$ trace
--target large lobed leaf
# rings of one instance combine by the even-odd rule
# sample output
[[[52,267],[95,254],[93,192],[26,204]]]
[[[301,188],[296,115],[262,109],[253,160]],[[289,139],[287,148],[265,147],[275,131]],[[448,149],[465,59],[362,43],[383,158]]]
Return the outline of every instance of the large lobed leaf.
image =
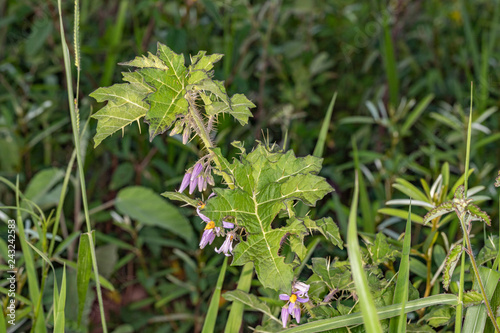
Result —
[[[147,95],[153,92],[153,89],[143,81],[142,76],[136,72],[129,73],[123,72],[123,80],[130,83],[116,84],[110,87],[101,87],[89,95],[94,98],[99,102],[108,101],[107,105],[101,109],[91,117],[98,119],[97,132],[94,138],[96,148],[105,138],[122,129],[133,122],[137,121],[146,115],[149,105],[143,101]]]
[[[231,164],[222,157],[218,148],[214,152],[222,162],[222,171],[228,174],[234,182],[234,189],[214,189],[217,196],[207,201],[204,214],[220,225],[222,220],[229,217],[233,217],[237,225],[244,227],[247,236],[234,248],[234,256],[233,265],[242,265],[250,261],[254,262],[257,275],[264,286],[278,290],[289,292],[293,278],[293,266],[284,262],[284,258],[279,255],[281,241],[289,235],[301,237],[307,230],[302,220],[294,218],[289,219],[285,226],[278,228],[272,228],[272,223],[280,211],[286,209],[286,201],[300,200],[311,207],[333,189],[324,178],[317,176],[321,168],[322,159],[311,156],[296,158],[293,151],[283,152],[259,144],[255,150],[247,155],[243,155],[241,161],[236,160]]]
[[[251,113],[248,109],[256,106],[244,96],[239,94],[229,97],[224,86],[223,82],[212,80],[214,63],[222,58],[221,54],[206,55],[206,51],[201,51],[195,56],[191,57],[191,65],[186,67],[183,54],[177,54],[165,45],[158,43],[156,55],[150,53],[146,56],[141,56],[120,65],[128,66],[138,69],[134,72],[123,72],[123,79],[126,83],[116,84],[110,87],[100,88],[89,95],[99,101],[109,103],[92,117],[98,120],[97,133],[95,137],[95,147],[103,140],[117,131],[122,130],[131,123],[145,117],[144,121],[149,124],[150,140],[172,127],[178,120],[182,120],[190,111],[190,107],[194,107],[198,98],[202,99],[205,105],[205,111],[210,116],[215,116],[221,113],[229,113],[243,125],[247,123]]]

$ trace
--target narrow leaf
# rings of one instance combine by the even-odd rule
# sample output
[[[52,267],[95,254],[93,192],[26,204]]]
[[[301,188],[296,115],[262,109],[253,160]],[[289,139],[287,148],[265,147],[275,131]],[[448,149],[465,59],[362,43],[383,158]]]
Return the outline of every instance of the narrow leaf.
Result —
[[[363,317],[362,313],[354,313],[350,314],[322,320],[315,321],[285,330],[284,333],[314,333],[326,331],[349,326],[358,325],[363,324]],[[420,309],[436,305],[457,305],[457,298],[455,295],[447,294],[441,294],[419,299],[413,301],[409,301],[404,309],[405,313],[416,311]],[[400,315],[401,304],[394,304],[382,307],[376,309],[375,313],[381,320]]]
[[[359,188],[358,187],[358,173],[356,173],[355,188],[349,217],[348,236],[348,255],[351,266],[353,279],[356,287],[356,291],[359,296],[359,301],[363,318],[364,325],[367,331],[367,332],[374,333],[382,332],[382,330],[377,313],[377,309],[373,300],[365,273],[363,267],[358,239],[356,224],[358,199]]]
[[[221,268],[217,282],[216,287],[212,295],[212,296],[205,320],[202,331],[204,333],[214,332],[215,325],[218,311],[221,292],[222,287],[226,271],[228,258],[229,257],[225,257],[223,264]]]
[[[453,204],[450,200],[441,204],[435,208],[431,210],[425,215],[423,219],[423,223],[426,224],[433,219],[453,211]]]
[[[253,310],[261,312],[268,316],[273,320],[279,323],[282,323],[279,319],[275,317],[267,304],[260,300],[253,294],[249,294],[241,290],[235,290],[224,293],[223,296],[226,300],[233,301],[238,301],[248,306]]]
[[[455,244],[450,250],[445,262],[445,266],[443,272],[443,285],[446,291],[447,290],[448,290],[454,270],[456,267],[463,251],[462,245],[460,244]]]
[[[80,240],[78,251],[77,274],[77,282],[78,304],[78,325],[80,325],[85,303],[87,292],[92,270],[92,260],[89,241],[87,235],[81,235]]]
[[[394,293],[393,304],[401,304],[401,311],[399,316],[391,318],[389,326],[389,333],[402,333],[406,332],[406,320],[405,307],[408,300],[409,268],[409,257],[411,249],[411,204],[408,212],[408,216],[403,244],[401,261]]]

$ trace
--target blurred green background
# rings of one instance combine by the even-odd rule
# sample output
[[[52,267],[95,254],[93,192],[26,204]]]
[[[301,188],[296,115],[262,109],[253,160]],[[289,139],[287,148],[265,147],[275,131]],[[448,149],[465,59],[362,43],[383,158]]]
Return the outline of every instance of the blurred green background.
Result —
[[[469,1],[353,1],[349,0],[313,1],[223,1],[83,0],[80,4],[81,63],[80,100],[81,127],[101,106],[87,95],[96,89],[121,81],[121,72],[129,69],[116,64],[156,50],[157,41],[166,44],[177,53],[196,54],[199,50],[226,55],[215,69],[215,79],[225,80],[229,94],[243,93],[257,105],[249,126],[241,127],[229,117],[220,120],[215,141],[230,156],[237,156],[230,142],[240,139],[248,149],[258,140],[269,140],[293,149],[299,157],[313,152],[332,94],[338,93],[325,145],[323,174],[336,191],[313,210],[315,217],[332,216],[345,236],[349,201],[353,185],[352,139],[357,142],[369,205],[364,207],[359,229],[371,235],[378,230],[396,239],[404,227],[403,220],[389,220],[377,211],[390,199],[405,197],[391,186],[399,176],[421,187],[420,178],[432,185],[446,162],[455,181],[464,171],[466,126],[472,80],[474,89],[471,165],[475,170],[469,182],[486,196],[497,199],[493,183],[499,166],[500,46],[500,1]],[[196,141],[184,146],[179,137],[159,136],[149,143],[146,124],[128,126],[124,137],[117,133],[94,149],[95,119],[90,120],[83,138],[87,190],[96,237],[100,272],[116,289],[103,293],[110,330],[154,332],[200,332],[222,259],[210,249],[197,249],[202,226],[190,208],[176,208],[157,194],[178,188],[185,170],[198,159]],[[0,0],[0,175],[14,182],[18,175],[22,192],[49,213],[58,202],[62,179],[73,149],[56,1]],[[83,223],[77,178],[73,178],[64,206],[60,238],[76,240]],[[97,306],[90,290],[83,325],[77,325],[69,297],[67,327],[76,332],[100,330]],[[71,52],[74,2],[63,2],[66,33]],[[76,261],[77,242],[68,242],[56,256],[54,261]],[[314,256],[344,256],[346,254],[321,241]],[[15,194],[2,184],[0,188],[0,202],[6,206],[15,204]],[[231,266],[223,290],[234,290],[240,269]],[[453,242],[461,237],[456,222],[443,230]],[[484,208],[493,218],[493,231],[498,229],[498,208],[492,204]],[[161,199],[154,212],[141,216],[141,205]],[[223,302],[216,331],[222,331],[227,315],[227,307]],[[257,324],[261,315],[246,312],[244,326]],[[472,241],[482,245],[484,235],[480,231]],[[182,224],[187,232],[176,231],[176,224]],[[75,271],[68,271],[68,279],[75,279]],[[14,212],[6,209],[3,221]],[[5,234],[6,224],[0,225],[0,233]]]

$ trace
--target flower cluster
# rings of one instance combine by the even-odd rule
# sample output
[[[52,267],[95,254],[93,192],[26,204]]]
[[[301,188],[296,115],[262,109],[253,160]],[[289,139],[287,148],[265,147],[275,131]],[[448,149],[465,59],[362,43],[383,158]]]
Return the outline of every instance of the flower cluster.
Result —
[[[290,315],[296,319],[297,323],[300,323],[300,319],[301,313],[300,306],[297,302],[301,303],[305,303],[309,301],[308,292],[310,286],[302,282],[294,282],[292,285],[292,291],[291,295],[284,294],[280,294],[279,298],[284,301],[288,301],[282,308],[281,315],[281,319],[283,324],[283,328],[286,328]]]
[[[216,236],[220,236],[223,235],[225,229],[234,229],[234,224],[226,221],[222,221],[223,225],[223,229],[215,226],[215,222],[210,220],[208,217],[201,213],[200,209],[201,210],[206,206],[203,202],[197,209],[198,216],[206,223],[206,225],[199,245],[202,250],[207,244],[212,244]],[[223,244],[219,249],[215,249],[216,252],[219,253],[223,252],[226,256],[230,256],[230,252],[232,255],[232,243],[234,239],[235,235],[234,230],[232,230],[227,233],[226,238]],[[209,198],[213,196],[213,192],[209,197]]]
[[[204,164],[198,161],[192,168],[188,169],[183,179],[180,187],[178,192],[183,192],[189,185],[189,194],[192,194],[198,186],[198,191],[202,192],[206,190],[208,184],[214,186],[214,180],[211,174],[211,167],[209,162]]]

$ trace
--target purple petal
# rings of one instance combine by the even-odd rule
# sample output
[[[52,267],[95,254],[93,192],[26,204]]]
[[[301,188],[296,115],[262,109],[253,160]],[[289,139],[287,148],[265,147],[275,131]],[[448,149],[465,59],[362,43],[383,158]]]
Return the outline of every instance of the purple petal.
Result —
[[[204,176],[203,178],[203,190],[204,192],[207,188],[207,180]]]
[[[201,163],[197,163],[193,168],[192,174],[191,177],[191,181],[196,180],[199,175],[201,172],[203,168],[203,165]]]
[[[215,184],[213,177],[209,174],[207,177],[207,181],[209,185],[214,186]]]
[[[226,256],[230,256],[229,252],[230,253],[232,254],[232,247],[233,235],[231,234],[227,234],[226,238],[222,246],[218,249],[217,248],[214,250],[218,253],[219,253],[223,252]]]
[[[290,302],[289,309],[289,313],[292,314],[292,312],[295,306],[295,303]]]
[[[298,307],[296,307],[294,313],[294,318],[296,319],[297,323],[300,323],[300,319],[301,315],[300,308]]]
[[[202,238],[199,245],[202,250],[207,244],[212,244],[213,240],[215,239],[215,235],[213,231],[214,230],[209,229],[207,230],[205,230],[202,236]]]
[[[179,189],[179,192],[183,192],[188,186],[190,181],[191,175],[191,173],[187,172],[189,173],[186,173],[182,181],[181,185]]]
[[[309,297],[307,295],[305,298],[297,297],[297,301],[303,303],[307,302],[309,301]]]
[[[303,293],[307,293],[310,287],[311,286],[302,282],[295,282],[292,287],[293,289],[297,289],[297,291],[299,291],[302,296]]]
[[[280,300],[284,301],[288,301],[290,297],[288,296],[290,295],[284,294],[280,294],[279,296]]]
[[[203,190],[203,184],[204,180],[203,176],[199,176],[197,179],[197,183],[198,189],[199,192],[203,192],[204,188]]]
[[[207,199],[207,200],[211,198],[216,195],[215,192],[212,192]]]
[[[200,209],[197,209],[198,216],[204,221],[208,223],[212,221],[198,210]]]
[[[223,221],[223,227],[227,229],[232,229],[234,228],[234,224],[229,222]]]
[[[191,179],[189,189],[189,194],[192,194],[194,191],[196,187],[197,183],[197,179],[193,179],[191,175]]]
[[[288,309],[287,307],[283,307],[281,311],[281,319],[283,324],[283,328],[286,328],[288,320],[289,314]]]

